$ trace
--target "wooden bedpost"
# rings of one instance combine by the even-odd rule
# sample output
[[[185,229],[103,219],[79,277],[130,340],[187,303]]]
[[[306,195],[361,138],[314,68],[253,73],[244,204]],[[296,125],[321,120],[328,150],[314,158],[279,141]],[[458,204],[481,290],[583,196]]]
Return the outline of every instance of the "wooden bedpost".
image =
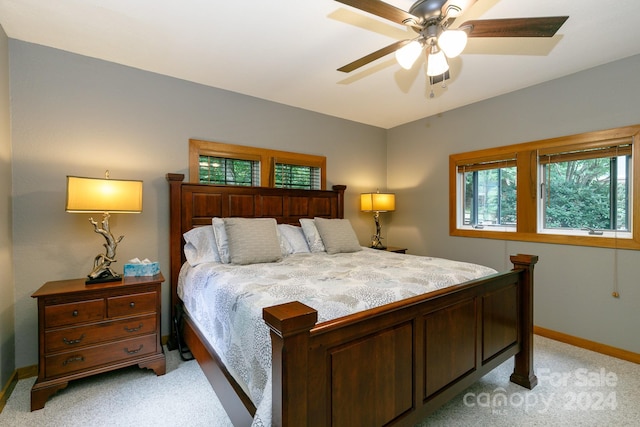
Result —
[[[177,348],[177,342],[175,342],[174,320],[176,315],[176,304],[178,303],[177,290],[178,275],[182,264],[182,237],[180,223],[181,225],[181,212],[180,187],[184,179],[184,174],[167,173],[166,178],[169,184],[170,194],[170,268],[169,278],[171,289],[170,311],[171,315],[170,320],[171,333],[167,344],[169,349],[173,349]]]
[[[533,359],[533,286],[534,282],[533,278],[534,266],[538,260],[538,256],[518,254],[509,257],[514,266],[514,270],[523,270],[521,283],[522,301],[520,316],[520,320],[521,330],[520,330],[522,346],[520,352],[515,355],[515,360],[514,371],[510,377],[510,381],[529,389],[534,388],[537,384],[537,378],[534,372]]]
[[[263,318],[271,330],[272,350],[272,379],[273,383],[272,424],[276,426],[289,427],[305,426],[309,423],[307,419],[308,409],[307,405],[308,397],[308,353],[309,331],[316,324],[318,316],[317,311],[299,302],[292,302],[269,307],[263,309]]]
[[[346,189],[346,185],[334,185],[333,184],[332,189],[339,194],[337,200],[338,204],[337,209],[337,213],[336,217],[339,218],[344,218],[344,193]]]

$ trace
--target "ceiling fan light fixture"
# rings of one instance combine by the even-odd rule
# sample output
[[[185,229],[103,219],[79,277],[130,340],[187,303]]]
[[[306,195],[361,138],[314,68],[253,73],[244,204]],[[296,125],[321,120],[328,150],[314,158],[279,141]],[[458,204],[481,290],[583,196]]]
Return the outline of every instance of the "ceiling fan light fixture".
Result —
[[[396,49],[395,56],[397,61],[402,68],[407,70],[411,69],[417,59],[420,55],[422,51],[422,45],[416,40],[414,40],[397,50]]]
[[[434,45],[435,46],[431,46],[431,51],[428,56],[427,61],[427,75],[431,77],[441,75],[445,73],[449,68],[449,66],[445,54]]]
[[[456,57],[461,54],[466,46],[467,42],[467,33],[462,30],[447,30],[442,33],[438,39],[438,45],[442,51],[446,54],[447,57],[452,58]]]
[[[475,0],[451,0],[447,6],[446,11],[446,15],[451,18],[459,17],[469,7],[472,2],[475,2]]]

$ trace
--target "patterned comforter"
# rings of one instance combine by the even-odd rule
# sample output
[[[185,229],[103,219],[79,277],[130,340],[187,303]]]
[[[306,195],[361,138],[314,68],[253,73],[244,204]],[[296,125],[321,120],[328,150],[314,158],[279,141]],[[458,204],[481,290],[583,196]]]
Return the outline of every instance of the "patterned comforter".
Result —
[[[271,345],[268,328],[262,318],[262,308],[296,300],[318,310],[319,323],[495,273],[493,269],[473,264],[442,259],[399,254],[366,248],[360,252],[329,255],[325,253],[303,253],[286,256],[281,262],[240,266],[231,264],[207,263],[192,267],[185,263],[180,273],[178,291],[187,311],[216,351],[230,372],[242,386],[257,407],[253,426],[271,426]]]

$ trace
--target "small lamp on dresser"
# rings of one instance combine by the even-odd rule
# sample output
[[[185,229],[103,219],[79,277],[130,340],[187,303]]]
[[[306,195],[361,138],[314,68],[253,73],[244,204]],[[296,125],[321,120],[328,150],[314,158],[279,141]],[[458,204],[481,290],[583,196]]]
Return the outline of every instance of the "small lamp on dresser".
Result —
[[[378,191],[375,193],[361,193],[360,208],[362,212],[374,212],[374,219],[376,228],[376,232],[372,237],[371,247],[378,249],[385,249],[385,247],[381,241],[381,229],[379,217],[379,212],[391,212],[395,211],[395,193],[381,193]]]
[[[89,219],[94,228],[94,231],[105,238],[105,253],[100,254],[95,257],[92,271],[88,275],[86,284],[101,283],[121,280],[121,276],[111,268],[111,263],[116,262],[115,258],[117,245],[125,236],[115,238],[111,232],[109,224],[110,213],[142,213],[142,181],[132,180],[114,180],[109,178],[109,171],[105,171],[105,178],[91,178],[71,176],[67,176],[67,190],[66,211],[73,213],[103,213],[103,221],[99,224],[93,218]]]

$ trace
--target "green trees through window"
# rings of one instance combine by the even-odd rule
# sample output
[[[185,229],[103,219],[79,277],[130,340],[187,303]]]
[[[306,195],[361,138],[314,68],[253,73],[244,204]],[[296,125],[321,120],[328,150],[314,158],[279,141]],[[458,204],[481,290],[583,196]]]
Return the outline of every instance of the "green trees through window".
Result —
[[[455,236],[476,237],[634,249],[640,249],[640,209],[634,209],[640,199],[640,156],[633,149],[640,137],[640,125],[625,127],[450,155],[450,234]]]
[[[301,189],[313,189],[324,190],[326,183],[326,156],[287,152],[262,148],[191,139],[189,143],[189,178],[191,182],[209,183],[219,185],[257,186]]]
[[[479,228],[498,225],[510,227],[515,227],[516,223],[516,167],[511,167],[482,170],[476,170],[464,173],[465,190],[464,199],[464,224]]]
[[[251,186],[259,185],[259,163],[255,161],[208,156],[204,155],[199,155],[199,182],[223,185],[228,185]]]
[[[631,160],[631,155],[625,156],[566,161],[546,164],[542,165],[544,216],[544,229],[577,229],[590,228],[596,230],[614,230],[629,231],[628,217],[629,207],[629,178],[627,174]]]

